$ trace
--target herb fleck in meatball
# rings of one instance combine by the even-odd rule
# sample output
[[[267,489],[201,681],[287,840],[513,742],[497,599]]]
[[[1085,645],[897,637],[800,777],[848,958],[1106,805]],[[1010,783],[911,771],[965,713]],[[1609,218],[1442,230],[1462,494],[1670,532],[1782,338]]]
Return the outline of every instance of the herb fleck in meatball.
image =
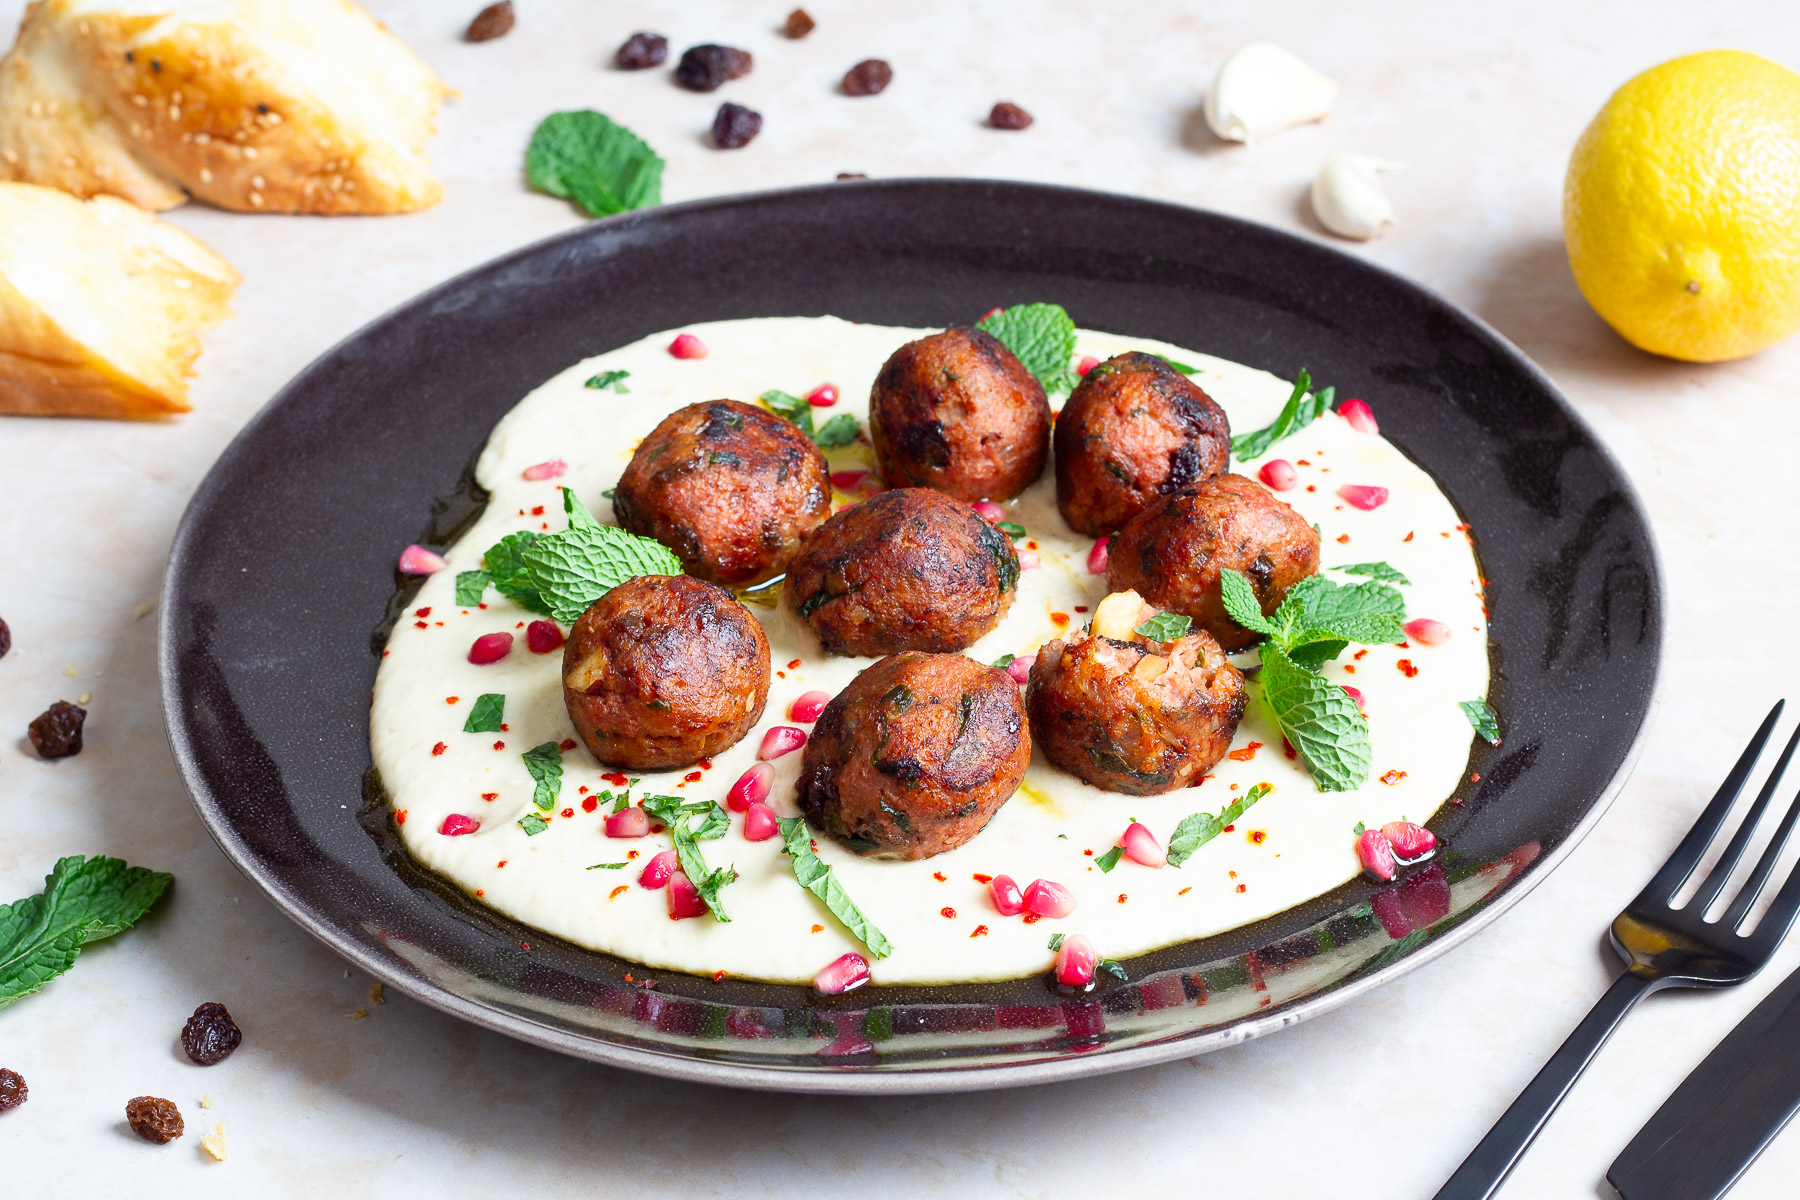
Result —
[[[616,487],[612,507],[621,526],[634,534],[658,540],[674,550],[690,574],[709,581],[737,587],[765,580],[783,572],[806,536],[830,515],[829,465],[818,447],[794,424],[760,408],[726,399],[688,405],[665,418],[640,444]]]
[[[1094,366],[1077,386],[1055,422],[1055,464],[1058,505],[1066,521],[1075,531],[1092,536],[1111,534],[1161,496],[1196,484],[1226,469],[1230,435],[1226,414],[1206,393],[1158,356],[1130,351]]]
[[[1319,570],[1320,536],[1303,518],[1253,480],[1234,474],[1220,474],[1197,487],[1171,495],[1130,521],[1109,544],[1108,592],[1135,591],[1157,608],[1188,615],[1228,652],[1248,647],[1259,637],[1230,618],[1223,605],[1219,581],[1221,568],[1231,568],[1246,575],[1266,615],[1274,613],[1293,585]]]
[[[1008,537],[965,505],[931,490],[913,488],[884,492],[833,515],[812,535],[790,567],[783,585],[783,602],[810,626],[829,654],[874,657],[906,650],[945,652],[963,649],[994,627],[1013,600],[1019,573],[1018,557]]]
[[[880,477],[891,487],[930,487],[967,502],[985,498],[999,501],[1015,496],[1040,476],[1048,454],[1050,414],[1043,386],[1009,349],[985,331],[961,326],[908,343],[894,352],[877,376],[870,400],[870,431]]]
[[[649,576],[627,580],[590,606],[572,628],[563,656],[564,701],[580,738],[601,763],[634,769],[653,770],[679,767],[718,753],[739,741],[758,719],[766,701],[770,678],[769,648],[763,630],[745,606],[723,588],[686,576]]]
[[[974,837],[1018,788],[1031,758],[1031,737],[1017,685],[1007,674],[961,655],[905,653],[885,658],[865,671],[826,706],[805,749],[797,802],[810,822],[858,853],[885,858],[922,859],[956,848]]]

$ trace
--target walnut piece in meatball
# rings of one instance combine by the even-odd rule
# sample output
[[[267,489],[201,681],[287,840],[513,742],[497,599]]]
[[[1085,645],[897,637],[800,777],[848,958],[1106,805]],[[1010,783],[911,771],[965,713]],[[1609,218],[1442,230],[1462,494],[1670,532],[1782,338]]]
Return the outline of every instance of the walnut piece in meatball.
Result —
[[[688,405],[665,418],[640,444],[614,490],[613,508],[620,525],[630,532],[662,542],[680,557],[689,575],[734,587],[760,582],[784,572],[805,537],[830,515],[829,465],[818,447],[794,424],[763,409],[734,401],[720,400]]]
[[[720,752],[739,741],[761,716],[770,683],[770,653],[764,631],[746,607],[723,588],[686,576],[648,576],[627,580],[596,601],[575,623],[563,653],[564,700],[580,739],[601,763],[632,769],[655,770],[684,766]]]
[[[1058,507],[1072,529],[1090,536],[1111,535],[1163,495],[1195,485],[1226,469],[1231,431],[1225,413],[1206,393],[1157,355],[1130,351],[1096,365],[1084,376],[1057,417],[1054,441]]]
[[[798,789],[798,805],[811,824],[862,855],[920,860],[956,848],[974,837],[1018,788],[1031,758],[1031,736],[1017,685],[1007,674],[961,655],[906,652],[885,658],[862,673],[825,708],[805,749]]]
[[[1253,480],[1234,474],[1221,474],[1194,488],[1171,495],[1130,521],[1109,544],[1108,592],[1136,591],[1151,605],[1188,616],[1228,651],[1244,649],[1259,637],[1232,620],[1223,606],[1219,581],[1223,567],[1244,573],[1267,616],[1277,609],[1291,587],[1319,570],[1320,536],[1301,516]]]
[[[879,475],[891,487],[929,487],[964,501],[1009,499],[1040,477],[1049,452],[1050,412],[1043,386],[1007,347],[984,330],[959,326],[903,345],[884,364],[871,391],[869,425]]]

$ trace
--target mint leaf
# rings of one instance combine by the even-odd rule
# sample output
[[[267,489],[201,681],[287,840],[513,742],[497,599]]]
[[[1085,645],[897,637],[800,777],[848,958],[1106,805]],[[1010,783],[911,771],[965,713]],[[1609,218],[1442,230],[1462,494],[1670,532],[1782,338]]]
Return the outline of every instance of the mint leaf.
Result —
[[[503,722],[505,699],[504,694],[488,693],[478,697],[472,706],[463,728],[463,732],[474,733],[499,732]]]
[[[1275,421],[1262,429],[1233,437],[1231,441],[1231,453],[1241,461],[1247,462],[1262,456],[1276,442],[1307,425],[1329,410],[1335,389],[1327,387],[1315,394],[1310,391],[1312,380],[1303,367],[1298,373],[1290,396]]]
[[[1068,366],[1075,350],[1076,334],[1075,323],[1060,305],[1037,303],[1014,306],[985,318],[975,326],[1000,340],[1039,380],[1046,391],[1070,390],[1076,381]]]
[[[1178,373],[1184,375],[1192,375],[1198,372],[1198,368],[1170,359],[1165,356],[1152,354],[1151,357],[1158,358]]]
[[[762,405],[768,410],[800,427],[810,437],[814,436],[814,429],[811,403],[802,398],[775,389],[763,392],[760,398]]]
[[[833,417],[817,430],[813,437],[816,444],[825,450],[855,443],[860,433],[860,427],[855,417],[846,412]]]
[[[569,520],[569,529],[600,527],[600,523],[577,497],[572,489],[563,488],[562,492],[565,512]]]
[[[1410,580],[1402,573],[1386,562],[1371,562],[1345,565],[1334,568],[1347,574],[1366,576],[1382,583],[1391,583],[1410,586]]]
[[[0,1009],[37,990],[70,968],[84,945],[129,928],[160,898],[172,881],[172,875],[129,866],[117,858],[72,856],[57,861],[42,893],[0,907]]]
[[[1112,975],[1122,981],[1128,980],[1129,976],[1123,966],[1115,960],[1109,959],[1100,959],[1096,965],[1097,969]]]
[[[1015,542],[1027,536],[1027,531],[1024,526],[1015,522],[1007,521],[994,522],[996,528],[1007,534],[1009,538]]]
[[[598,217],[660,204],[663,161],[639,136],[595,110],[551,113],[536,127],[526,153],[526,175],[532,188],[576,203],[590,215]]]
[[[483,594],[491,579],[490,573],[484,570],[458,572],[455,581],[455,602],[460,607],[474,607],[479,605]]]
[[[562,751],[558,741],[546,741],[523,753],[521,757],[528,772],[535,781],[533,803],[539,810],[546,811],[553,809],[560,789],[563,774]]]
[[[1134,632],[1139,635],[1160,642],[1172,641],[1186,635],[1192,625],[1192,619],[1186,615],[1170,612],[1163,612],[1151,617],[1135,627]]]
[[[1458,702],[1460,707],[1476,733],[1491,745],[1500,745],[1501,738],[1496,711],[1484,700]]]
[[[483,561],[494,587],[503,596],[534,612],[547,615],[550,611],[533,582],[524,561],[524,553],[538,541],[538,534],[528,531],[521,531],[505,536],[484,554]]]
[[[858,938],[875,958],[887,957],[894,949],[877,927],[864,916],[837,881],[832,869],[813,853],[804,817],[778,818],[778,824],[784,844],[784,852],[792,858],[793,871],[798,882],[815,895],[852,935]]]
[[[1003,670],[1013,662],[1017,656],[1011,653],[1002,655],[991,664],[994,668]]]
[[[1305,761],[1320,791],[1348,791],[1359,787],[1369,776],[1373,761],[1366,722],[1345,690],[1295,663],[1281,648],[1271,642],[1261,647],[1262,666],[1259,677],[1263,696],[1287,739]]]
[[[1341,623],[1368,618],[1387,618],[1398,624],[1405,611],[1404,599],[1398,591],[1383,583],[1371,582],[1340,586],[1321,576],[1312,576],[1321,582],[1308,586],[1302,594],[1303,624],[1313,627],[1329,628]]]
[[[1336,658],[1348,645],[1347,640],[1332,637],[1319,631],[1311,631],[1293,640],[1286,652],[1294,662],[1310,671],[1317,673],[1325,663]]]
[[[596,374],[585,381],[585,388],[600,390],[610,390],[617,394],[628,394],[630,389],[622,382],[632,374],[629,370],[615,369]]]
[[[1237,799],[1233,801],[1217,816],[1201,812],[1191,814],[1180,822],[1171,836],[1167,851],[1167,864],[1179,868],[1198,847],[1218,836],[1226,826],[1234,824],[1245,811],[1273,789],[1268,783],[1258,783]]]
[[[569,530],[539,539],[524,554],[524,561],[550,615],[565,624],[573,624],[592,603],[626,580],[641,576],[682,574],[682,564],[673,552],[652,539],[638,537],[614,526],[579,523],[575,513],[593,521],[575,501]]]
[[[597,863],[584,868],[587,870],[602,869],[614,870],[624,868],[630,864],[626,861],[618,861],[620,862]]]
[[[517,824],[524,831],[527,836],[535,836],[547,829],[549,822],[537,814],[527,814],[518,820]]]
[[[1221,600],[1231,618],[1247,629],[1271,637],[1278,632],[1277,626],[1263,615],[1260,602],[1246,577],[1231,568],[1223,568],[1220,573]]]
[[[1060,950],[1066,935],[1060,932],[1051,934],[1048,940],[1048,949],[1054,952]]]
[[[1095,858],[1094,862],[1104,873],[1108,873],[1116,867],[1123,853],[1123,847],[1116,846],[1105,853]]]

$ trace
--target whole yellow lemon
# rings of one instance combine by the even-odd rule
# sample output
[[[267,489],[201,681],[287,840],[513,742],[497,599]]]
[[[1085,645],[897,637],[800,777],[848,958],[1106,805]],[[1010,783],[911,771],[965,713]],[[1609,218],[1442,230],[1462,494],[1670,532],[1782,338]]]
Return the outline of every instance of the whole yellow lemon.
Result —
[[[1631,343],[1656,354],[1703,363],[1750,355],[1800,329],[1800,74],[1772,61],[1742,51],[1713,51],[1676,58],[1634,77],[1615,93],[1586,129],[1573,151],[1565,183],[1564,226],[1566,248],[1578,287],[1597,313]]]

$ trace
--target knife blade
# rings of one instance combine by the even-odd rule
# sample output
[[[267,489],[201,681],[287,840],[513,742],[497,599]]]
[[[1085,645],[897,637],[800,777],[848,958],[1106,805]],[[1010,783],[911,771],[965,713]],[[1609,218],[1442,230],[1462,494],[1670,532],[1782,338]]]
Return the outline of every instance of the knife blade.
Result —
[[[1794,972],[1750,1012],[1669,1097],[1608,1168],[1607,1181],[1627,1200],[1715,1200],[1729,1189],[1800,1107],[1800,971]]]

